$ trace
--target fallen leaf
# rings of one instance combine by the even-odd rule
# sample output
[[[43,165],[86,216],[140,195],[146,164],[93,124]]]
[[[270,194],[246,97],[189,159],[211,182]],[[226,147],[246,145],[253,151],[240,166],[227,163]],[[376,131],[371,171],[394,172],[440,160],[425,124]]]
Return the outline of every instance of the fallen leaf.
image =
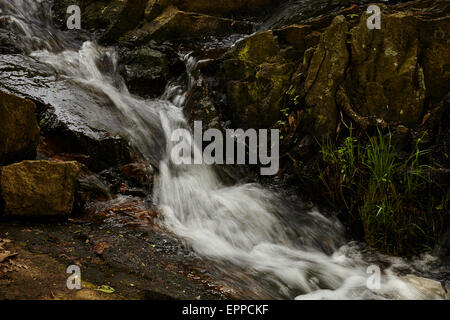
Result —
[[[0,263],[1,263],[9,258],[17,255],[19,253],[15,252],[17,253],[11,253],[10,251],[6,251],[2,253],[0,253]]]
[[[98,288],[94,290],[100,291],[106,293],[114,293],[115,291],[115,289],[111,287],[106,285],[103,285]]]
[[[97,244],[96,244],[93,249],[95,254],[102,255],[105,249],[113,247],[111,245],[105,242],[101,242]]]

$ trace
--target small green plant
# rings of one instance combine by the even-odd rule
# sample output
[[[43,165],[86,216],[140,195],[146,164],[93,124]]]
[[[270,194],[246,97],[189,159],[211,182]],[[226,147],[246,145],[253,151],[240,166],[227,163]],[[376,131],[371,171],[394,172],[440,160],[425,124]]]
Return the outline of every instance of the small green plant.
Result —
[[[289,115],[289,108],[284,108],[280,110],[285,117],[288,117]]]
[[[352,200],[352,193],[356,192],[356,186],[357,188],[355,177],[358,170],[358,155],[360,151],[358,141],[353,135],[353,125],[350,123],[349,132],[349,136],[345,138],[342,144],[336,148],[329,136],[325,137],[319,145],[322,158],[328,169],[319,173],[319,177],[327,188],[330,195],[335,202],[338,198],[351,212]]]

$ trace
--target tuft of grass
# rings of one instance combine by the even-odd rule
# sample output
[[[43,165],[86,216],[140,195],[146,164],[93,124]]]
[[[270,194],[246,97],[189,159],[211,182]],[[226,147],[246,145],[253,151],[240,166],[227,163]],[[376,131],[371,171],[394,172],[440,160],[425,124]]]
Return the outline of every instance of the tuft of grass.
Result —
[[[332,203],[342,204],[353,219],[358,219],[363,227],[366,241],[368,245],[389,254],[400,255],[410,255],[429,250],[433,247],[442,231],[445,218],[449,213],[444,211],[448,206],[448,195],[441,195],[442,192],[429,192],[436,189],[434,184],[430,177],[432,167],[426,163],[426,157],[431,150],[420,150],[420,138],[414,149],[408,157],[400,157],[394,147],[390,133],[384,134],[379,128],[374,136],[370,137],[362,145],[354,136],[353,127],[351,126],[347,137],[336,147],[328,136],[319,144],[324,168],[320,172],[319,177],[326,188],[327,194]]]

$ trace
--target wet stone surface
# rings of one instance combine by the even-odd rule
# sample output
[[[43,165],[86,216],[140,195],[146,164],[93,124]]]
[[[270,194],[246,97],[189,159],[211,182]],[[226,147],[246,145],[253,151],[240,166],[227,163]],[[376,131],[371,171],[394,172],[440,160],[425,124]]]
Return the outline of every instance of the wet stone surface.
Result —
[[[27,299],[182,299],[221,299],[232,298],[212,279],[207,262],[201,260],[190,252],[176,239],[150,223],[143,223],[126,215],[122,216],[111,211],[106,210],[101,213],[67,221],[48,224],[5,221],[0,224],[0,238],[12,240],[8,245],[10,251],[15,251],[22,267],[8,272],[0,272],[0,299],[22,298]],[[68,265],[77,265],[81,267],[82,288],[79,292],[67,289],[66,282],[70,274],[65,273]],[[108,294],[97,290],[102,284],[114,288],[115,292]]]

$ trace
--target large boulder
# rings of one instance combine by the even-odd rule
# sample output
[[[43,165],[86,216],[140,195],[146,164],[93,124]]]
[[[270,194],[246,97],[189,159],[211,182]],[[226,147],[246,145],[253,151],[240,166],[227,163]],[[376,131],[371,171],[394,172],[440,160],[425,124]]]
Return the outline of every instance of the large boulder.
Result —
[[[2,168],[0,179],[0,197],[3,202],[5,215],[22,216],[65,216],[71,213],[74,199],[76,180],[80,171],[79,165],[75,162],[28,161],[19,162]]]
[[[34,159],[36,155],[36,149],[39,139],[39,135],[40,131],[35,114],[36,105],[31,101],[0,91],[0,164],[5,164],[26,159]]]

